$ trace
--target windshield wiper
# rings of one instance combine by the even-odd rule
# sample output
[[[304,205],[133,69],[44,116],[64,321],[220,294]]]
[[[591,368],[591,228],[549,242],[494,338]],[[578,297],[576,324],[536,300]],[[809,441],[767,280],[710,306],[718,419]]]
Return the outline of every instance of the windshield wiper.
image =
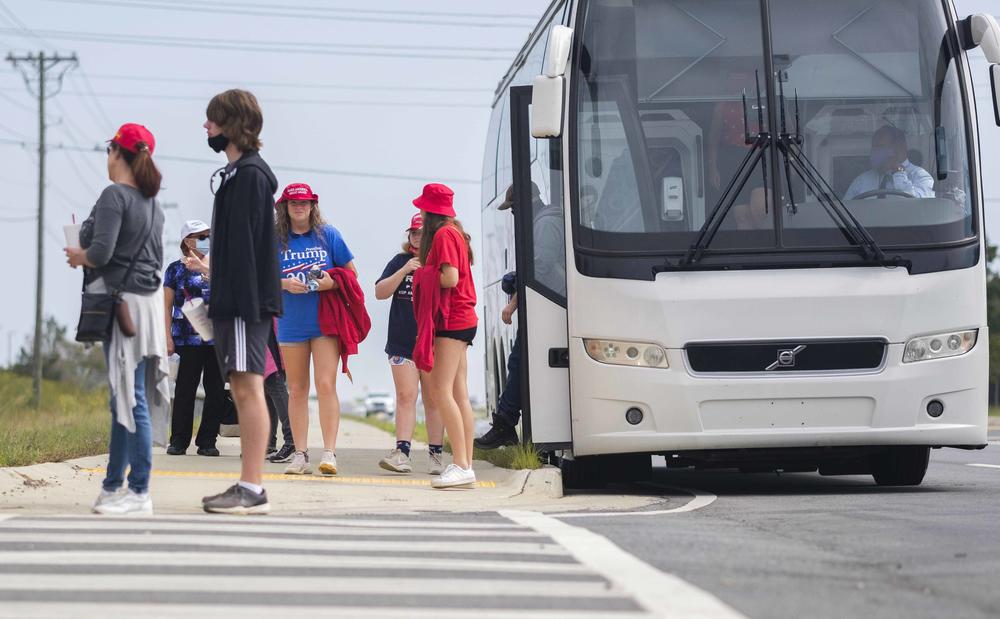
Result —
[[[795,214],[798,210],[794,197],[791,180],[790,168],[795,170],[798,175],[807,185],[848,240],[859,247],[866,261],[875,264],[896,264],[887,259],[884,251],[873,237],[844,204],[821,173],[800,148],[803,141],[799,124],[799,105],[797,91],[795,97],[795,134],[790,134],[787,129],[783,81],[779,79],[779,103],[781,107],[781,130],[777,138],[777,147],[784,159],[791,212]]]
[[[738,168],[735,174],[730,180],[720,198],[702,226],[696,239],[691,245],[681,265],[690,266],[698,262],[713,239],[744,188],[754,170],[763,157],[768,148],[773,147],[771,133],[763,131],[763,108],[760,90],[759,72],[755,72],[758,121],[758,131],[755,136],[749,132],[746,103],[746,88],[742,92],[743,117],[745,144],[752,146]],[[767,187],[766,164],[763,169],[765,187]]]

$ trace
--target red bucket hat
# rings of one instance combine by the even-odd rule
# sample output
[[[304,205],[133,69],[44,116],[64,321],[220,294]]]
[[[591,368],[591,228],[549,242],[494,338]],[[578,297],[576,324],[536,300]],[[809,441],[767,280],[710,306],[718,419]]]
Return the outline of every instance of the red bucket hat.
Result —
[[[292,183],[285,187],[281,195],[276,202],[276,205],[282,202],[293,200],[301,200],[318,201],[318,195],[313,192],[308,184],[302,183]]]
[[[408,232],[422,229],[423,221],[422,216],[418,213],[411,218],[410,226],[406,231]]]
[[[412,201],[417,208],[427,212],[454,218],[456,215],[453,205],[453,200],[454,192],[446,185],[435,183],[426,184],[423,190],[422,195]]]
[[[151,156],[155,148],[155,139],[152,133],[145,127],[141,125],[133,123],[126,123],[120,127],[113,138],[108,141],[132,153],[138,153],[138,143],[142,142],[146,144]]]

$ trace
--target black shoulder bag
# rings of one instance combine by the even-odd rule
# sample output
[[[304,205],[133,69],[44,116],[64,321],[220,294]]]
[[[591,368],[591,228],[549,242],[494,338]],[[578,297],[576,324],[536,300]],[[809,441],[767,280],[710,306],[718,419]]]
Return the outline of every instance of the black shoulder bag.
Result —
[[[151,237],[155,218],[155,209],[150,215],[150,225],[139,251],[134,255],[126,272],[116,289],[100,293],[87,293],[86,288],[86,276],[84,280],[81,301],[81,311],[77,329],[76,341],[83,343],[105,342],[110,340],[116,315],[124,309],[127,316],[127,307],[122,297],[122,291],[132,275],[142,249],[147,245]]]

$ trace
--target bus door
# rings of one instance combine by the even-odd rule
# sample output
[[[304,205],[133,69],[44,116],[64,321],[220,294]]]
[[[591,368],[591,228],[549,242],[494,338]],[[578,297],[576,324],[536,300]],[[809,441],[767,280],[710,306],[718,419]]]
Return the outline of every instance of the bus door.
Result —
[[[520,355],[523,441],[531,441],[543,452],[570,448],[572,443],[570,404],[567,308],[566,301],[566,253],[561,144],[560,140],[533,139],[530,132],[531,85],[511,87],[509,100],[513,175],[512,188],[518,299],[517,321]]]

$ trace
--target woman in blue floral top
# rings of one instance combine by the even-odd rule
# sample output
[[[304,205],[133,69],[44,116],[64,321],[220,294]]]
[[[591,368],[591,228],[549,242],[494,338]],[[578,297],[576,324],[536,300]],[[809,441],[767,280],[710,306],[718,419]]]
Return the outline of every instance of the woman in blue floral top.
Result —
[[[209,251],[210,227],[202,221],[192,220],[183,224],[181,248],[183,258],[168,265],[164,278],[164,290],[168,354],[178,353],[180,360],[175,389],[171,420],[171,434],[166,453],[170,455],[184,455],[191,441],[196,393],[199,383],[204,385],[205,397],[200,426],[195,440],[198,455],[218,456],[219,452],[215,445],[221,418],[225,409],[224,383],[211,341],[203,341],[180,309],[188,299],[198,297],[209,299],[209,280],[206,256]]]

